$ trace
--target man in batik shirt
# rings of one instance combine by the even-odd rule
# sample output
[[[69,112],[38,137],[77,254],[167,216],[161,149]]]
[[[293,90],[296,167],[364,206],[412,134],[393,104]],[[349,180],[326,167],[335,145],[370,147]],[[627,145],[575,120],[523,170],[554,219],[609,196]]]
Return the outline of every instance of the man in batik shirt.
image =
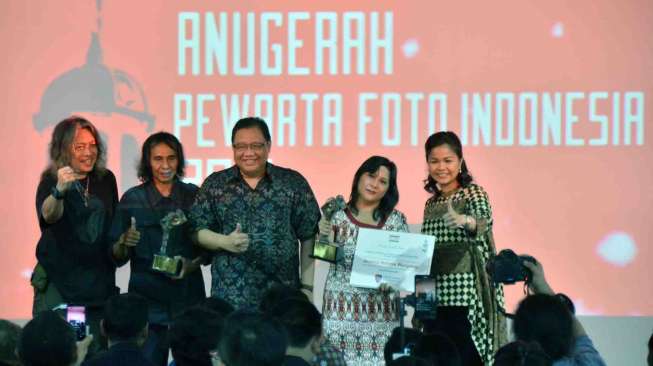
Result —
[[[308,183],[302,175],[290,169],[279,167],[267,162],[271,146],[270,134],[266,122],[259,118],[248,117],[238,121],[232,131],[232,145],[234,154],[235,166],[212,174],[205,180],[192,207],[190,217],[197,233],[197,241],[200,246],[215,252],[212,264],[212,277],[211,296],[223,298],[237,308],[257,307],[263,292],[274,282],[304,289],[312,298],[314,263],[310,256],[320,217],[319,207]],[[300,261],[299,244],[301,244],[301,281],[300,276]]]

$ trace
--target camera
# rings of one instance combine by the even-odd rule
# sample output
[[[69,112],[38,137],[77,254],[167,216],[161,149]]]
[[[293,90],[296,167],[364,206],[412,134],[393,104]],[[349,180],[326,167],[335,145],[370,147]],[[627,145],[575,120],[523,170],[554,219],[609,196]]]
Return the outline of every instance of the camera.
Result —
[[[504,249],[493,257],[491,257],[486,266],[486,270],[493,282],[497,283],[512,284],[522,281],[529,283],[532,276],[531,271],[523,265],[523,261],[528,261],[532,263],[538,263],[534,257],[526,255],[518,255],[513,251],[509,249]]]

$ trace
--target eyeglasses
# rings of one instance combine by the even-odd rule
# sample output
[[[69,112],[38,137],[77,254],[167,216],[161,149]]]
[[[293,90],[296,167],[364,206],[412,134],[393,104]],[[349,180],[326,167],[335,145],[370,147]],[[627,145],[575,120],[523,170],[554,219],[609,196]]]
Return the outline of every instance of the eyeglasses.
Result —
[[[83,143],[79,143],[77,144],[73,144],[73,149],[75,153],[80,153],[88,149],[88,151],[93,152],[97,152],[97,144],[95,143],[88,143],[90,144]]]
[[[245,152],[249,149],[250,149],[254,152],[261,152],[266,147],[266,143],[256,143],[246,144],[242,143],[244,144],[237,144],[233,146],[234,150],[239,153]]]

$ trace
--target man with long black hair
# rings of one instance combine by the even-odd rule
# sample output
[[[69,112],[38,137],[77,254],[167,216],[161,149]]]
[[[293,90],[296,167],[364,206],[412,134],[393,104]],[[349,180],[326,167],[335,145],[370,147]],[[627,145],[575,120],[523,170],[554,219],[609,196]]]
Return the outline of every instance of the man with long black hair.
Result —
[[[112,226],[110,236],[113,242],[113,255],[120,266],[130,260],[130,272],[129,291],[145,297],[149,308],[149,335],[143,347],[146,357],[159,366],[166,366],[169,348],[167,338],[168,327],[174,315],[191,305],[200,302],[205,296],[203,278],[198,268],[202,259],[192,240],[192,231],[185,217],[194,199],[198,188],[192,184],[183,182],[185,162],[182,145],[174,135],[166,132],[159,132],[148,137],[143,145],[138,174],[143,183],[128,190],[121,198]],[[166,272],[154,264],[155,256],[173,259],[173,263],[180,263],[179,271]],[[165,226],[173,215],[176,225]]]

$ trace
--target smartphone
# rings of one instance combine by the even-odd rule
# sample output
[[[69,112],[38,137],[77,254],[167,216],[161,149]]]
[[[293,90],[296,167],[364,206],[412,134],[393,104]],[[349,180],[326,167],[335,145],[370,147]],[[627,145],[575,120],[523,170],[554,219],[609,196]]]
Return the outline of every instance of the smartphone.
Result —
[[[415,317],[418,319],[435,319],[437,309],[436,286],[436,281],[434,277],[427,275],[416,275],[414,280],[415,282]]]
[[[87,336],[88,332],[86,321],[85,306],[68,306],[66,315],[66,319],[68,323],[72,326],[75,331],[77,340],[83,340]]]

